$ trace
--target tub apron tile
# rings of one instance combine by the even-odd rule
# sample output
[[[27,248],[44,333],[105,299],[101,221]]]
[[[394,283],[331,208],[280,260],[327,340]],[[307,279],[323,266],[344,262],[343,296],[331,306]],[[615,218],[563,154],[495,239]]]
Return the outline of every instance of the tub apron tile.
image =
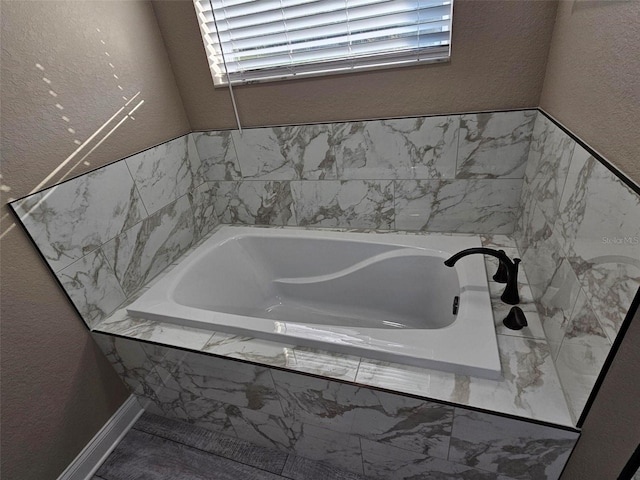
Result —
[[[449,456],[449,460],[501,474],[517,479],[529,479],[536,480],[557,479],[578,437],[577,433],[507,418],[456,408]]]

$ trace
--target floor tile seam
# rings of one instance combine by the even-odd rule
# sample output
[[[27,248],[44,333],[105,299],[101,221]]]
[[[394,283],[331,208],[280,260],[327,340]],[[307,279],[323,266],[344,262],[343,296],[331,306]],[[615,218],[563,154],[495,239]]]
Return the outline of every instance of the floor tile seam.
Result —
[[[159,434],[149,432],[138,428],[137,429],[135,425],[131,428],[139,432],[154,436],[165,440],[203,453],[209,455],[224,459],[248,466],[249,467],[253,468],[273,474],[279,474],[254,465],[247,464],[243,462],[230,457],[199,448],[199,447],[175,440]],[[282,467],[281,472],[284,467],[286,463],[286,458]],[[227,436],[231,439],[235,441],[234,437]],[[264,448],[257,445],[254,446]]]

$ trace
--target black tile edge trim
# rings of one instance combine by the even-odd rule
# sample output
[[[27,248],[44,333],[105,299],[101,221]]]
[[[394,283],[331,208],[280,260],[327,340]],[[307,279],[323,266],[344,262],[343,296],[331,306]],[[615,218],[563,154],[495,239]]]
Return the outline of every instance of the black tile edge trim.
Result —
[[[452,402],[398,391],[351,381],[288,369],[284,367],[274,366],[247,360],[234,358],[209,352],[171,345],[160,342],[144,339],[134,338],[129,336],[102,331],[98,328],[94,328],[90,333],[125,339],[132,341],[136,341],[151,345],[159,346],[213,357],[235,362],[247,364],[319,379],[328,380],[338,383],[399,395],[411,398],[469,410],[510,419],[544,426],[576,433],[581,433],[578,428],[553,423],[489,410],[467,405],[459,404]]]
[[[88,326],[79,310],[74,303],[54,271],[49,264],[31,234],[25,226],[12,204],[8,204],[12,213],[16,219],[16,223],[19,224],[22,230],[29,240],[33,248],[37,253],[44,265],[49,271],[54,280],[78,316],[83,325],[90,331],[90,327]]]
[[[634,475],[640,468],[640,443],[636,448],[634,452],[622,471],[619,476],[617,480],[631,480]]]
[[[13,207],[13,205],[25,199],[58,186],[77,179],[83,176],[94,172],[128,159],[134,156],[160,146],[178,139],[187,136],[192,132],[188,132],[174,137],[138,151],[129,155],[96,167],[78,174],[63,181],[55,183],[38,191],[27,194],[9,202],[7,204]]]
[[[636,183],[617,167],[595,150],[548,113],[542,109],[538,107],[537,110],[558,127],[566,134],[582,147],[586,150],[621,181],[637,194],[640,195],[640,184]]]
[[[243,130],[251,130],[265,128],[290,127],[324,125],[340,123],[350,123],[376,121],[394,120],[420,118],[429,118],[449,116],[455,116],[498,113],[506,113],[524,111],[538,111],[540,108],[532,106],[532,107],[511,108],[488,110],[484,110],[456,112],[425,114],[416,114],[385,117],[363,118],[358,118],[346,120],[330,120],[314,122],[289,123],[252,126],[243,126]],[[204,129],[192,130],[191,133],[226,132],[238,131],[237,127],[227,127],[229,128],[211,129]]]
[[[602,368],[598,376],[580,416],[577,423],[577,428],[582,428],[585,421],[593,404],[618,351],[633,319],[640,308],[640,287],[639,287],[619,331],[618,332]]]

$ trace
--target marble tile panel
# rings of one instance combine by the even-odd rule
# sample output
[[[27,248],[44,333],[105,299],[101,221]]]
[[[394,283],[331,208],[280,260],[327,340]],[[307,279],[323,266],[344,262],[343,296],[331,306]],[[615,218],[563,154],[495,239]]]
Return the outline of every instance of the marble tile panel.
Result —
[[[615,338],[640,283],[640,197],[583,148],[577,145],[573,156],[560,206],[556,227],[562,240],[562,245],[584,288],[590,292],[592,304],[597,315],[604,325],[611,340]]]
[[[225,403],[196,395],[189,391],[179,388],[163,387],[156,390],[153,395],[140,395],[148,400],[146,410],[170,419],[180,420],[205,429],[227,435],[236,436],[233,426],[225,411]]]
[[[298,456],[290,455],[281,475],[293,480],[324,480],[328,479],[335,480],[364,480],[363,476],[335,467],[327,463],[314,461]]]
[[[600,345],[601,346],[610,346],[611,344],[590,305],[586,294],[581,290],[577,297],[576,303],[566,327],[564,334],[564,339],[563,343],[571,343],[592,346]]]
[[[328,376],[349,381],[354,381],[360,360],[360,357],[341,354],[308,348],[267,341],[265,340],[220,332],[216,332],[201,350],[207,352],[276,367],[281,367],[312,374]]]
[[[216,192],[210,183],[204,183],[189,193],[189,198],[191,203],[194,229],[194,240],[199,240],[211,232],[218,224],[218,219],[215,210]]]
[[[527,161],[534,124],[537,114],[534,109],[524,111],[502,112],[462,115],[460,121],[460,137],[457,160],[456,178],[523,178]]]
[[[311,425],[303,425],[302,431],[295,444],[295,453],[305,458],[322,462],[354,473],[359,475],[363,475],[362,456],[360,443],[360,439],[356,436],[333,431]]]
[[[287,452],[294,452],[297,439],[302,435],[302,424],[291,419],[276,415],[272,415],[262,412],[238,407],[234,405],[226,405],[226,411],[227,415],[231,422],[238,437],[255,445],[275,450]]]
[[[128,387],[137,395],[150,394],[162,388],[162,386],[158,381],[158,377],[153,364],[146,355],[138,341],[94,333],[92,336],[97,345],[98,345],[116,372]]]
[[[449,456],[449,460],[485,470],[492,471],[516,479],[557,479],[578,437],[578,433],[478,412],[456,408]]]
[[[521,254],[524,254],[528,248],[531,240],[532,232],[539,228],[536,223],[540,223],[540,219],[534,219],[533,216],[536,211],[536,203],[526,181],[522,186],[522,191],[520,199],[520,204],[516,216],[516,220],[513,235]],[[546,220],[540,211],[543,223],[546,223]]]
[[[163,362],[171,374],[171,378],[165,382],[168,387],[184,390],[198,396],[210,399],[227,404],[259,411],[266,413],[282,416],[283,412],[270,372],[267,368],[222,358],[190,352],[184,355],[179,351],[175,351],[170,355],[165,355]],[[175,368],[171,365],[176,362],[176,358],[179,365]]]
[[[250,180],[237,182],[210,182],[210,195],[212,196],[215,213],[220,222],[227,223],[265,225],[296,225],[296,220],[293,205],[292,192],[290,182],[276,181],[260,181]]]
[[[181,444],[136,430],[130,430],[107,459],[97,471],[96,475],[113,480],[137,479],[170,480],[179,478],[193,480],[200,480],[211,479],[212,472],[215,472],[215,478],[219,480],[283,480],[280,476],[270,472],[221,457]]]
[[[76,307],[88,327],[91,328],[107,317],[125,301],[125,295],[117,279],[114,271],[106,260],[102,250],[98,249],[89,254],[56,273],[58,279]]]
[[[168,205],[124,233],[105,244],[103,250],[107,259],[114,269],[121,285],[126,294],[130,295],[142,287],[175,260],[190,247],[194,239],[194,226],[191,205],[188,196],[183,196],[173,203]]]
[[[53,270],[58,271],[96,249],[107,241],[128,229],[148,215],[146,211],[125,162],[120,161],[68,181],[15,202],[12,205],[43,255]]]
[[[204,181],[230,180],[238,180],[242,178],[240,167],[232,137],[231,131],[210,131],[206,132],[194,132],[189,135],[194,141],[201,163],[201,174]]]
[[[280,128],[279,137],[285,139],[284,150],[290,159],[296,171],[296,178],[304,180],[328,180],[337,178],[335,155],[332,145],[332,125],[325,124]]]
[[[549,349],[545,341],[504,335],[497,336],[504,380],[498,381],[476,378],[470,378],[468,383],[456,378],[458,384],[451,399],[456,403],[472,405],[492,405],[493,409],[507,414],[524,415],[530,418],[563,425],[572,425]],[[467,400],[464,403],[456,400]]]
[[[236,149],[243,178],[266,180],[291,180],[296,178],[296,172],[293,166],[292,160],[287,154],[287,150],[284,146],[287,140],[280,134],[288,132],[291,127],[269,127],[265,128],[244,129],[241,133],[237,131],[232,131],[232,136]]]
[[[559,267],[555,272],[549,284],[537,302],[538,308],[541,314],[545,335],[551,350],[552,356],[555,360],[572,312],[579,294],[581,293],[580,285],[569,263],[566,259],[562,259]]]
[[[530,247],[539,247],[540,244],[545,242],[553,233],[553,224],[547,221],[542,211],[533,199],[532,204],[523,210],[520,215],[517,222],[522,222],[516,226],[517,233],[516,236],[519,251],[524,258]],[[560,245],[558,242],[558,253],[561,253]],[[559,240],[558,235],[555,236],[556,244]]]
[[[338,227],[392,229],[394,224],[394,195],[393,182],[385,180],[351,180],[347,181],[291,181],[291,191],[293,196],[296,221],[301,226]]]
[[[194,188],[198,185],[197,172],[193,171],[193,165],[187,148],[188,136],[186,135],[162,144],[130,157],[125,160],[148,212],[152,214]]]
[[[453,416],[453,407],[445,405],[372,390],[368,390],[366,394],[373,398],[366,402],[368,405],[357,408],[351,432],[375,441],[424,454],[433,457],[447,459]]]
[[[335,382],[328,379],[311,377],[277,370],[272,370],[272,374],[284,413],[289,418],[301,423],[319,426],[338,432],[349,433],[355,417],[356,409],[365,402],[373,400],[364,390],[352,385]]]
[[[207,178],[204,176],[202,162],[200,158],[194,138],[191,133],[184,136],[187,138],[187,157],[190,164],[191,170],[193,177],[193,187],[195,188],[201,185],[207,181]]]
[[[558,209],[569,167],[570,162],[576,143],[556,125],[541,113],[536,118],[525,175],[525,184],[535,200],[542,213],[550,224],[554,223]]]
[[[234,437],[222,434],[184,422],[145,413],[136,422],[132,428],[140,431],[154,435],[223,457],[227,458],[274,473],[281,473],[288,456],[286,453],[278,452],[272,449],[266,449]]]
[[[426,455],[397,448],[387,445],[363,439],[362,443],[363,465],[366,478],[383,480],[507,480],[493,472],[484,471],[438,458],[432,458]]]
[[[572,413],[576,421],[580,416],[605,361],[611,347],[611,343],[605,334],[589,304],[585,294],[581,291],[570,319],[566,327],[564,337],[556,361],[556,367]]]
[[[497,335],[502,368],[503,380],[497,381],[407,366],[386,362],[362,359],[355,382],[444,401],[483,408],[491,408],[501,412],[562,425],[569,426],[573,424],[559,382],[548,347],[544,341],[508,335]]]
[[[440,116],[434,117],[411,118],[334,124],[332,133],[339,178],[344,180],[349,179],[413,179],[454,178],[459,126],[459,116]]]
[[[524,252],[522,256],[521,268],[525,273],[527,278],[535,300],[538,301],[548,289],[561,266],[564,259],[557,234],[549,224],[542,220],[541,210],[537,210],[533,217],[540,218],[539,229],[531,232],[528,248]]]
[[[395,182],[395,228],[402,230],[415,230],[464,233],[481,233],[508,234],[513,232],[515,223],[522,181],[517,179],[507,179],[487,180],[479,179],[477,180],[425,180],[421,181],[409,180]]]

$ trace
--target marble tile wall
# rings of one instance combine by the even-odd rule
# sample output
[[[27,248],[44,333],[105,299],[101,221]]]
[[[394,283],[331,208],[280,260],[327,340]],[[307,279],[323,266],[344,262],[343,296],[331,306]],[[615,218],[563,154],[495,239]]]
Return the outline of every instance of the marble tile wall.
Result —
[[[522,257],[522,265],[532,290],[564,392],[575,419],[579,417],[640,284],[640,197],[584,148],[540,112],[536,121],[527,165],[515,235]]]
[[[97,324],[220,222],[227,223],[414,230],[483,233],[511,233],[514,228],[526,159],[537,111],[516,111],[297,126],[248,129],[243,131],[213,131],[186,135],[17,201],[11,204],[89,328]]]
[[[130,296],[178,257],[203,235],[217,225],[210,189],[204,179],[202,166],[192,137],[186,135],[14,202],[12,206],[46,261],[77,308],[88,327],[92,327],[108,316]]]
[[[216,215],[222,223],[415,230],[469,233],[513,233],[536,111],[521,111],[440,116],[326,124],[246,129],[242,131],[202,132],[192,134],[202,162],[202,172],[213,194]]]
[[[383,392],[357,385],[292,372],[98,333],[94,337],[118,373],[151,413],[182,420],[263,446],[326,462],[370,478],[395,479],[438,478],[447,479],[557,479],[577,438],[575,432],[479,412],[418,398]],[[206,346],[206,338],[200,337],[200,343]]]

